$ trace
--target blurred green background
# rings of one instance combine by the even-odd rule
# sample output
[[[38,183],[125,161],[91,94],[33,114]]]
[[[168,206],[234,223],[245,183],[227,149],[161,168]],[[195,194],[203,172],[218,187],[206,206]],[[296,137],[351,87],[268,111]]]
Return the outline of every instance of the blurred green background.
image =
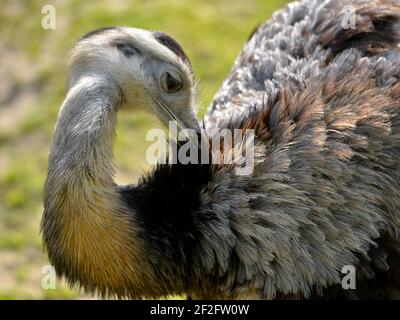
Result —
[[[122,25],[165,31],[179,41],[192,61],[199,82],[200,96],[199,116],[203,115],[208,105],[232,66],[235,59],[249,35],[256,26],[268,19],[275,10],[284,6],[287,1],[280,0],[210,1],[186,1],[180,0],[158,1],[126,1],[122,0],[86,1],[71,0],[61,1],[0,0],[0,208],[0,299],[38,299],[91,298],[68,287],[58,279],[56,289],[43,290],[41,286],[42,276],[41,270],[48,262],[43,250],[39,233],[39,227],[42,211],[42,190],[46,173],[48,151],[57,114],[65,94],[65,70],[69,52],[76,40],[86,32],[103,26]],[[125,114],[119,117],[115,153],[117,169],[117,182],[122,183],[134,182],[141,173],[150,166],[145,162],[146,143],[145,138],[148,129],[161,126],[156,119],[146,114]],[[56,10],[56,30],[44,30],[41,26],[43,5],[53,5]]]

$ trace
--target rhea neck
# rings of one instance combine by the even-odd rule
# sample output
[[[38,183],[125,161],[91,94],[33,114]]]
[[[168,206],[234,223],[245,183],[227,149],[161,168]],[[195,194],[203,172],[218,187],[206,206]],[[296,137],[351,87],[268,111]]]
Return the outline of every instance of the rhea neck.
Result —
[[[42,226],[44,241],[51,261],[56,268],[58,274],[65,275],[71,283],[79,283],[88,291],[109,295],[126,296],[129,290],[139,296],[143,294],[145,286],[153,276],[143,254],[143,244],[138,240],[134,217],[134,213],[129,211],[119,197],[117,186],[113,181],[113,142],[117,108],[121,100],[121,96],[117,86],[113,86],[112,80],[102,77],[83,77],[71,86],[60,112],[50,153],[48,175],[45,186],[44,211]]]
[[[61,109],[54,136],[49,162],[49,170],[63,170],[67,169],[72,174],[78,174],[80,178],[87,176],[94,179],[99,179],[105,183],[112,183],[113,171],[113,155],[112,151],[115,128],[116,116],[116,110],[121,100],[120,93],[117,86],[113,86],[111,82],[104,77],[98,76],[96,77],[84,77],[77,81],[69,90],[67,96]]]

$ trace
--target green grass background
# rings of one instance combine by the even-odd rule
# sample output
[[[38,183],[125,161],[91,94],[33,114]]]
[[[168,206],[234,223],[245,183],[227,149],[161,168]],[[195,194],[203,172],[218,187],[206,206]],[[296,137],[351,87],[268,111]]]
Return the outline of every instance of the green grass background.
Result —
[[[43,299],[90,298],[84,294],[69,288],[59,279],[55,290],[44,290],[41,286],[42,275],[41,270],[48,262],[43,250],[39,233],[39,225],[42,212],[42,190],[46,172],[48,151],[57,114],[65,94],[65,70],[69,52],[75,41],[86,32],[103,26],[122,25],[165,31],[179,41],[192,61],[200,87],[199,117],[203,114],[233,64],[234,60],[251,32],[256,26],[269,18],[273,11],[284,6],[286,1],[247,0],[243,1],[206,1],[194,0],[144,1],[132,0],[82,1],[74,0],[58,1],[0,0],[0,299]],[[133,182],[149,166],[145,161],[145,136],[148,129],[161,126],[154,118],[146,114],[125,114],[119,117],[115,153],[117,169],[117,182],[122,183]],[[42,15],[41,10],[45,4],[55,5],[57,30],[43,30],[41,26]]]

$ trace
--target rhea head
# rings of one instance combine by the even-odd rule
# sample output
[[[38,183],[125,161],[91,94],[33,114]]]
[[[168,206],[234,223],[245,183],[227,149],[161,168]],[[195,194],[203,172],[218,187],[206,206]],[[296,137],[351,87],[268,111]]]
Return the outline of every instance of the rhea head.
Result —
[[[189,60],[182,48],[174,39],[162,32],[123,27],[111,27],[96,30],[87,34],[80,39],[73,50],[69,65],[68,88],[72,88],[81,78],[90,77],[107,82],[107,86],[113,88],[119,97],[118,106],[128,109],[147,111],[156,115],[165,125],[170,121],[176,121],[179,127],[200,130],[195,115],[195,85],[193,71]]]

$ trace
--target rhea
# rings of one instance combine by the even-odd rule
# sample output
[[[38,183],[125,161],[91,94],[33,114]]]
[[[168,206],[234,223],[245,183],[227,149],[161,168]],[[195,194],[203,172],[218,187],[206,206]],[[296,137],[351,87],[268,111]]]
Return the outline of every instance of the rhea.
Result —
[[[211,105],[200,129],[195,116],[195,82],[190,62],[179,44],[166,34],[124,27],[101,29],[86,35],[75,45],[69,65],[68,92],[59,114],[49,158],[48,174],[44,189],[43,240],[51,262],[59,275],[88,292],[114,297],[146,298],[188,294],[195,298],[348,298],[395,297],[399,294],[400,228],[400,102],[399,6],[389,1],[374,0],[374,5],[356,0],[350,1],[356,10],[356,29],[343,29],[341,1],[306,0],[291,4],[257,29],[249,39]],[[233,165],[217,164],[160,164],[133,185],[119,186],[114,182],[113,145],[116,114],[119,109],[148,111],[159,117],[163,123],[176,121],[181,129],[191,128],[212,138],[211,129],[253,129],[256,137],[254,142],[255,160],[253,173],[244,176],[236,175]],[[355,270],[356,288],[347,289],[342,284],[344,270]]]

